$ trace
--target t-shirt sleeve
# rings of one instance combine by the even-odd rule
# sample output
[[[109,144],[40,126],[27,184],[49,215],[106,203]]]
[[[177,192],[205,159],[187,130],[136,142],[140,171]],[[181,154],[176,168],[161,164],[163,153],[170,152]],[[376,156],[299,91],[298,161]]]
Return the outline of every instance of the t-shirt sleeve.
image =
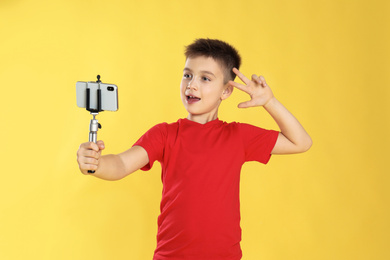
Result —
[[[149,159],[149,163],[140,169],[146,172],[152,168],[154,162],[157,161],[162,162],[164,153],[164,149],[166,141],[167,131],[167,123],[162,123],[155,126],[150,129],[142,136],[138,140],[133,146],[137,145],[143,147],[147,152]]]
[[[278,131],[272,130],[268,130],[251,125],[247,124],[239,123],[240,130],[244,145],[245,153],[245,161],[256,161],[260,162],[264,164],[268,163],[271,157],[271,153],[276,143],[279,133]]]

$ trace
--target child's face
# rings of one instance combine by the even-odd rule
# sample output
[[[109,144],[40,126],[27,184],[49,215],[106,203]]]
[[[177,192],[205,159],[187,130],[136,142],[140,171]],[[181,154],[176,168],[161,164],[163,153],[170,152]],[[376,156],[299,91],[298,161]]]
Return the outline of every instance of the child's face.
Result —
[[[232,89],[226,84],[224,84],[224,74],[222,68],[214,59],[209,57],[200,56],[193,58],[188,58],[186,61],[181,84],[181,98],[185,108],[189,113],[189,119],[194,119],[196,118],[201,120],[195,120],[198,121],[207,122],[216,119],[218,115],[218,108],[222,100],[227,98],[230,94]]]

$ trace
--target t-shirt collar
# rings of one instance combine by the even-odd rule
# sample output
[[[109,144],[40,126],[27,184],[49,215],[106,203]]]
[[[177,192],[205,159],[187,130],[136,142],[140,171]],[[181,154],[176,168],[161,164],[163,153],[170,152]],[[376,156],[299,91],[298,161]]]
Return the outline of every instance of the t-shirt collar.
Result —
[[[208,127],[217,126],[223,124],[223,121],[219,120],[219,118],[217,118],[204,124],[198,123],[199,122],[192,121],[186,118],[182,118],[184,119],[179,119],[179,121],[178,122],[184,125],[199,127]]]

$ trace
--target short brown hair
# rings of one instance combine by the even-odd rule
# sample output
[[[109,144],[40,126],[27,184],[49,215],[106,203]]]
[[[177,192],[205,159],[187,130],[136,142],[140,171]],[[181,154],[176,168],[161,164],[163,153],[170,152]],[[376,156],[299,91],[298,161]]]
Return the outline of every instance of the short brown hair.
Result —
[[[232,70],[235,66],[235,68],[239,69],[241,62],[241,58],[238,52],[234,47],[227,43],[223,41],[215,39],[204,39],[200,38],[202,39],[197,39],[191,44],[185,47],[185,53],[186,59],[193,58],[201,56],[210,57],[212,58],[221,65],[224,71],[224,81],[226,84],[228,80],[234,80],[236,76]]]

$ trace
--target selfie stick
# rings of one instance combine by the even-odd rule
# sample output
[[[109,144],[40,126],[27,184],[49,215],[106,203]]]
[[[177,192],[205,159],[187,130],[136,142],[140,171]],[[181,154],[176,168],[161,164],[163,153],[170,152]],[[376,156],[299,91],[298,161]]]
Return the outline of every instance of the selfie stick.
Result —
[[[91,112],[91,115],[93,115],[93,119],[90,122],[89,143],[90,142],[98,143],[97,142],[97,132],[100,127],[101,129],[101,126],[97,119],[96,120],[96,115],[97,117],[98,113]]]
[[[101,92],[100,87],[97,91],[97,109],[91,109],[90,106],[90,89],[87,88],[86,91],[87,91],[86,96],[86,109],[91,112],[90,113],[93,117],[90,122],[89,142],[92,142],[97,143],[97,132],[100,127],[101,130],[101,125],[96,118],[96,117],[99,113],[99,112],[103,111],[101,108]],[[97,83],[100,83],[100,75],[97,75]],[[88,173],[93,173],[96,171],[90,170],[88,170]]]

